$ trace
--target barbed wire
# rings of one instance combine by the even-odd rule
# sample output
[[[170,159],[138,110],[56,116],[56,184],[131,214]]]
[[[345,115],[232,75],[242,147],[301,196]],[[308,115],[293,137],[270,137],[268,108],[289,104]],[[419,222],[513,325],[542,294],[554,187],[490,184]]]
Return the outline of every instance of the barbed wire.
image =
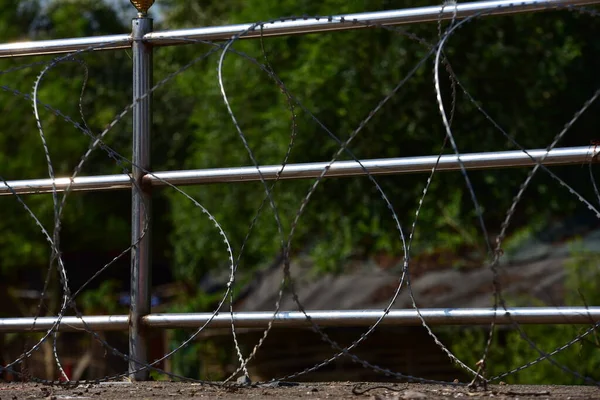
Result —
[[[253,361],[265,342],[281,309],[284,296],[289,293],[295,305],[319,337],[335,351],[333,355],[314,365],[259,384],[270,384],[276,381],[290,380],[315,371],[342,357],[388,377],[421,382],[454,383],[415,376],[376,365],[352,353],[382,324],[405,288],[421,324],[438,348],[472,377],[471,386],[499,380],[547,360],[564,372],[596,385],[600,382],[560,363],[553,357],[595,332],[600,322],[593,323],[584,331],[550,352],[544,350],[528,335],[510,313],[499,278],[499,267],[503,244],[517,207],[539,169],[563,186],[600,219],[600,212],[591,202],[543,164],[552,150],[600,95],[600,88],[584,103],[547,147],[544,155],[537,160],[497,123],[473,97],[455,73],[448,56],[444,50],[452,36],[463,26],[489,13],[485,10],[457,21],[457,2],[446,2],[437,19],[437,38],[433,43],[402,28],[355,20],[351,22],[371,28],[385,30],[414,40],[426,49],[426,54],[410,70],[367,114],[345,140],[341,138],[294,95],[272,65],[263,38],[265,25],[277,21],[290,21],[309,17],[290,17],[255,23],[223,43],[184,38],[178,41],[207,45],[211,48],[168,75],[114,117],[104,130],[96,135],[87,123],[83,104],[90,73],[88,66],[79,56],[102,47],[94,46],[46,61],[17,66],[0,72],[0,76],[38,66],[44,66],[34,81],[32,95],[3,85],[0,89],[31,102],[49,176],[52,186],[53,212],[53,229],[49,231],[5,178],[0,178],[6,188],[31,218],[50,246],[50,257],[39,301],[30,331],[34,330],[42,311],[52,276],[52,269],[56,268],[62,293],[55,321],[36,343],[0,369],[45,384],[79,384],[71,381],[62,364],[57,344],[60,322],[70,308],[81,320],[85,331],[104,348],[127,362],[132,361],[141,366],[137,369],[94,379],[94,383],[123,379],[138,371],[152,370],[174,379],[214,385],[244,385],[250,383],[249,363]],[[147,233],[151,222],[148,213],[140,236],[129,246],[95,272],[76,291],[71,289],[61,250],[61,227],[68,196],[73,189],[73,184],[96,149],[102,150],[129,178],[133,190],[143,191],[139,184],[129,173],[134,167],[183,196],[198,208],[222,239],[229,269],[227,283],[209,318],[191,335],[162,356],[149,363],[133,359],[110,344],[89,326],[76,304],[76,297],[111,266],[137,246]],[[396,230],[403,255],[402,270],[395,288],[380,317],[348,346],[341,346],[312,318],[304,305],[292,274],[292,250],[302,218],[309,208],[309,204],[331,168],[343,156],[347,156],[357,163],[385,204]],[[225,230],[208,209],[182,189],[121,155],[105,143],[108,134],[132,110],[154,92],[211,55],[219,55],[217,67],[217,84],[228,115],[260,181],[264,194],[236,253]],[[490,258],[487,266],[492,274],[494,313],[501,307],[519,336],[539,356],[489,379],[485,377],[485,366],[492,350],[496,321],[491,322],[478,370],[473,369],[438,338],[423,316],[414,292],[410,273],[412,244],[425,200],[447,145],[451,146],[472,201],[480,232]],[[433,57],[433,86],[444,132],[443,144],[423,189],[409,231],[405,231],[391,199],[377,180],[349,146],[383,108]],[[456,116],[458,88],[467,99],[503,137],[526,154],[535,164],[525,179],[507,212],[493,246],[480,201],[462,159],[452,126]],[[225,86],[224,61],[230,55],[245,60],[265,74],[284,96],[290,117],[290,138],[274,181],[269,183],[261,171],[259,159],[250,145]],[[245,249],[266,206],[272,211],[276,229],[283,276],[276,297],[272,315],[257,342],[245,356],[236,331],[234,287]],[[273,195],[299,138],[297,109],[304,112],[338,147],[299,203],[287,233],[282,220],[282,213]],[[228,303],[234,349],[239,364],[231,375],[222,382],[210,382],[166,371],[156,366],[190,345],[210,324]],[[90,144],[77,164],[61,198],[56,183],[56,173],[39,106],[67,122],[90,139]],[[39,100],[40,87],[47,73],[67,62],[75,62],[83,68],[84,76],[78,100],[81,123]],[[54,361],[63,382],[25,375],[14,369],[51,338]],[[233,47],[237,42],[258,29],[260,33],[261,56],[265,63]],[[440,66],[445,70],[450,81],[450,108],[447,113],[442,90]],[[598,17],[596,10],[568,5],[562,8],[592,17]],[[454,13],[446,30],[441,29],[444,7],[454,7]],[[589,174],[596,199],[600,204],[600,197],[593,173],[593,156],[589,162]],[[330,22],[349,22],[343,17],[329,17]],[[230,383],[241,372],[246,380]]]

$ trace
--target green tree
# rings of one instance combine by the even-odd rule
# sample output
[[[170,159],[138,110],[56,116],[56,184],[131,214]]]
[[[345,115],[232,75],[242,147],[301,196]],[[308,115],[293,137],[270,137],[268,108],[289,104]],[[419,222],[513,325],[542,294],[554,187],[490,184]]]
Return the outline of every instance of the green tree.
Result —
[[[231,48],[248,56],[229,52],[223,62],[224,85],[234,113],[259,164],[278,164],[286,157],[292,129],[298,134],[288,162],[329,161],[339,146],[312,118],[312,114],[343,141],[426,55],[439,36],[436,22],[401,28],[381,28],[236,42]],[[598,86],[598,43],[588,39],[598,35],[600,24],[593,17],[562,11],[519,16],[478,18],[464,25],[449,41],[445,53],[463,87],[526,148],[545,147]],[[220,52],[201,60],[154,93],[153,166],[154,170],[252,165],[223,102],[217,71]],[[403,249],[386,205],[367,178],[329,179],[320,184],[299,224],[292,251],[311,253],[321,271],[336,271],[349,258],[364,258],[380,253],[400,257]],[[197,286],[206,272],[227,268],[228,259],[223,242],[213,223],[191,202],[169,188],[155,195],[154,258],[170,256],[173,275],[190,286],[176,307],[179,311],[210,309],[221,293],[202,293]],[[428,59],[367,124],[349,148],[360,159],[438,154],[444,135],[432,83],[432,59]],[[78,56],[82,62],[62,62],[46,73],[39,87],[39,99],[81,123],[79,100],[87,65],[89,76],[81,102],[85,118],[92,131],[98,134],[131,100],[131,64],[127,52],[95,52]],[[73,2],[0,2],[0,32],[3,41],[68,37],[127,32],[129,28],[119,13],[103,2],[88,0]],[[424,1],[405,2],[386,0],[358,1],[325,0],[321,2],[207,1],[186,2],[163,0],[162,29],[259,21],[290,15],[323,15],[392,9],[424,5]],[[0,74],[0,84],[6,87],[0,101],[6,117],[0,120],[0,174],[5,180],[47,177],[47,167],[30,100],[12,94],[12,89],[28,94],[44,64]],[[471,201],[459,173],[442,173],[434,179],[422,213],[413,255],[443,249],[486,255]],[[129,192],[70,195],[64,214],[61,243],[63,252],[125,249],[129,243]],[[1,197],[0,271],[14,280],[25,268],[43,276],[50,252],[42,235],[13,197]],[[206,185],[184,189],[212,213],[230,238],[236,257],[265,194],[260,182],[231,185]],[[458,88],[452,125],[462,152],[513,149]],[[89,138],[62,117],[42,108],[41,118],[57,175],[69,175],[89,145]],[[489,224],[497,227],[527,171],[516,170],[469,173]],[[249,279],[256,270],[273,262],[280,253],[280,238],[272,210],[266,204],[252,231],[241,261],[241,279]],[[516,225],[555,213],[564,215],[575,208],[572,195],[541,175],[516,213]],[[406,230],[410,225],[425,182],[424,175],[378,177]],[[210,44],[156,48],[155,69],[156,82],[214,47]],[[286,234],[311,181],[280,181],[273,193]],[[595,104],[559,145],[585,145],[591,142],[597,108]],[[130,152],[131,123],[127,117],[108,134],[106,143],[127,157]],[[121,173],[123,168],[97,149],[81,174]],[[53,203],[49,196],[32,196],[24,199],[48,229],[52,226]],[[589,190],[589,183],[578,168],[563,168],[556,171],[579,189]],[[272,69],[303,107],[291,102],[264,69]],[[50,57],[0,61],[3,72],[27,62],[50,61]],[[442,86],[447,107],[452,108],[450,78],[443,71]]]
[[[268,63],[293,95],[341,140],[347,138],[380,102],[430,50],[427,46],[394,29],[381,28],[237,42],[231,47],[257,60],[253,62],[233,52],[225,55],[222,74],[228,101],[259,164],[279,164],[285,157],[293,125],[288,101],[277,83],[258,66]],[[597,81],[594,71],[598,62],[593,56],[596,44],[588,39],[598,32],[599,24],[593,17],[563,11],[505,17],[483,17],[467,23],[449,40],[445,53],[463,87],[525,148],[545,147],[592,93]],[[344,260],[381,253],[402,256],[402,247],[388,208],[367,178],[328,179],[319,186],[299,224],[293,251],[310,251],[322,270],[337,270]],[[179,104],[191,105],[180,137],[172,143],[185,151],[180,167],[192,169],[252,165],[224,104],[217,74],[220,51],[180,75],[169,89],[179,94]],[[444,134],[433,87],[432,60],[428,60],[387,104],[368,123],[349,148],[359,159],[424,155],[439,153]],[[332,0],[320,2],[244,2],[197,2],[190,6],[165,0],[165,25],[171,28],[269,20],[283,15],[322,15],[401,8],[425,4],[388,1],[346,2]],[[480,237],[472,203],[460,173],[440,173],[433,181],[421,215],[414,254],[444,248],[478,250],[482,259],[486,256],[483,240],[469,243],[466,238]],[[174,274],[192,283],[214,268],[225,268],[228,262],[224,247],[212,223],[189,201],[175,193],[170,198],[173,222]],[[219,220],[238,252],[265,194],[261,183],[246,183],[185,188]],[[491,125],[458,88],[453,126],[461,152],[507,150],[515,147]],[[522,169],[469,173],[489,224],[498,226],[527,171]],[[328,161],[340,146],[297,104],[294,109],[297,135],[289,162]],[[567,213],[575,207],[571,196],[542,173],[516,213],[517,225],[533,217],[544,218],[553,213]],[[272,213],[266,205],[245,248],[241,271],[249,272],[276,259],[281,241]],[[378,177],[407,231],[425,181],[425,175]],[[273,194],[286,233],[312,181],[279,182]],[[211,48],[204,44],[160,50],[160,62],[174,70]],[[561,145],[589,145],[593,110],[574,127]],[[437,42],[437,24],[409,25],[408,31],[430,43]],[[580,172],[565,168],[558,173],[578,187],[586,187]],[[444,74],[442,82],[447,108],[451,108],[449,78]],[[541,198],[548,207],[541,211],[537,203]]]
[[[95,136],[129,103],[130,74],[129,59],[125,53],[95,53],[78,56],[79,62],[69,61],[58,63],[44,74],[39,85],[38,100],[72,118],[73,122],[65,121],[63,117],[40,106],[40,120],[46,137],[56,176],[69,176],[90,144],[90,137],[74,127],[73,123],[84,124],[79,109],[79,101],[86,73],[84,62],[89,76],[81,101],[85,121]],[[48,178],[48,170],[30,99],[13,94],[12,90],[31,95],[33,83],[46,66],[42,61],[52,61],[50,57],[37,57],[16,60],[1,60],[0,69],[4,71],[30,63],[39,63],[28,68],[3,73],[0,78],[5,90],[0,98],[6,118],[0,120],[0,161],[2,165],[1,176],[6,180]],[[7,28],[4,32],[3,41],[25,38],[42,39],[123,32],[126,28],[106,4],[91,1],[73,2],[51,2],[42,9],[34,1],[15,9],[7,2],[2,3],[16,15],[17,24],[10,13],[3,13],[2,18]],[[71,194],[67,200],[64,215],[62,234],[62,250],[79,249],[111,249],[127,246],[129,226],[128,210],[124,207],[108,207],[108,198],[124,204],[128,193],[108,194]],[[39,230],[14,197],[1,197],[3,216],[0,222],[0,239],[1,267],[4,274],[16,274],[19,268],[42,264],[48,258],[49,247]],[[51,233],[53,225],[53,208],[51,196],[30,196],[23,199]],[[123,172],[102,150],[97,149],[88,161],[80,175]],[[107,143],[127,155],[130,141],[129,136],[130,126],[122,122],[107,136]]]
[[[223,58],[222,77],[230,106],[259,164],[279,164],[285,158],[293,127],[298,134],[288,162],[329,161],[339,147],[309,114],[313,115],[343,141],[420,61],[439,38],[436,22],[389,29],[380,28],[236,42],[231,48],[252,58],[230,52]],[[597,43],[588,39],[599,33],[600,24],[594,17],[562,11],[535,14],[477,18],[463,25],[449,41],[444,51],[460,83],[489,114],[525,148],[545,148],[565,124],[598,87]],[[387,206],[367,178],[326,179],[316,191],[298,225],[292,252],[310,252],[319,271],[339,271],[345,260],[381,254],[402,257],[402,246]],[[184,154],[176,167],[190,169],[252,165],[224,104],[217,72],[220,50],[178,76],[168,91],[177,93],[178,103],[187,108],[176,115],[184,121],[171,145]],[[438,154],[444,135],[433,86],[433,60],[429,58],[371,120],[351,144],[350,149],[360,159]],[[288,15],[330,15],[431,5],[421,1],[355,1],[328,0],[319,2],[200,1],[185,5],[176,1],[162,1],[165,13],[163,29],[263,21]],[[168,192],[172,218],[173,274],[190,285],[177,310],[185,311],[209,310],[221,293],[203,293],[197,285],[208,271],[227,270],[228,257],[218,231],[193,203],[176,193]],[[464,255],[475,253],[481,263],[487,256],[470,196],[460,173],[446,172],[434,177],[420,219],[412,255],[450,250]],[[203,185],[184,189],[212,213],[230,238],[236,258],[265,194],[261,183]],[[516,147],[494,127],[458,87],[452,127],[461,152],[512,150]],[[527,169],[469,172],[490,231],[496,233]],[[544,174],[540,172],[515,213],[514,227],[556,216],[568,215],[578,206],[573,196]],[[239,267],[238,281],[251,278],[256,270],[272,263],[280,253],[280,238],[272,210],[266,205],[252,230]],[[407,233],[427,177],[420,175],[377,177],[397,212]],[[313,181],[280,181],[273,192],[286,235],[302,200]],[[158,61],[172,72],[212,48],[199,44],[161,49]],[[559,146],[590,144],[597,104],[574,126]],[[587,195],[592,195],[589,183],[579,167],[554,168],[556,173]],[[292,117],[289,102],[279,85],[260,66],[271,68],[305,109],[295,104]],[[450,78],[442,67],[442,88],[447,109],[452,109]],[[425,44],[401,33],[407,32],[425,40]]]

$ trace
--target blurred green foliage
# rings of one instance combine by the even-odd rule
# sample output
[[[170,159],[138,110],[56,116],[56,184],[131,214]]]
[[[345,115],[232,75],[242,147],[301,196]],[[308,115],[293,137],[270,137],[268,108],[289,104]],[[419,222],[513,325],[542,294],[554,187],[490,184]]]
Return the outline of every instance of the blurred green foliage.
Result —
[[[236,42],[224,58],[222,76],[228,102],[259,164],[281,164],[288,149],[292,128],[297,134],[288,162],[330,161],[339,146],[315,120],[345,141],[385,96],[391,93],[429,51],[428,47],[403,33],[407,31],[429,43],[438,41],[437,23],[386,29],[381,28]],[[599,85],[599,43],[600,21],[588,15],[561,11],[503,17],[481,17],[468,22],[450,38],[444,52],[462,85],[493,118],[525,148],[544,148]],[[217,71],[220,51],[198,62],[154,93],[153,168],[157,170],[190,169],[252,165],[223,102]],[[317,272],[340,271],[345,261],[379,255],[402,256],[402,243],[389,209],[368,178],[325,179],[312,197],[297,226],[291,254],[311,253]],[[170,189],[155,192],[154,260],[167,260],[174,277],[187,285],[174,306],[175,311],[210,311],[222,293],[200,291],[197,284],[210,272],[227,270],[229,262],[223,241],[213,223],[192,202]],[[444,135],[433,86],[433,59],[419,67],[412,77],[372,118],[348,148],[360,159],[438,154]],[[161,1],[160,29],[251,22],[292,15],[325,15],[393,9],[432,4],[421,0],[318,1]],[[104,2],[85,0],[75,2],[27,0],[18,3],[2,0],[0,4],[0,38],[9,41],[121,33],[129,31],[127,18]],[[449,250],[485,256],[485,246],[462,175],[445,171],[434,178],[420,216],[413,255]],[[64,215],[61,244],[64,253],[93,251],[110,253],[127,248],[129,241],[129,192],[115,193],[71,194]],[[6,91],[0,97],[4,117],[0,119],[0,176],[6,179],[44,178],[48,173],[30,101]],[[131,60],[127,51],[81,54],[90,72],[81,104],[88,124],[96,135],[131,101]],[[273,193],[285,235],[281,237],[268,203],[257,219],[241,258],[239,279],[243,282],[277,259],[304,196],[313,181],[287,181],[278,183]],[[0,272],[14,282],[23,270],[44,272],[50,252],[44,238],[13,197],[0,197]],[[261,183],[189,187],[184,190],[206,207],[227,233],[237,257],[265,193]],[[454,109],[453,128],[461,153],[515,149],[469,101],[460,88],[453,108],[450,80],[442,68],[441,86],[446,109]],[[528,170],[477,171],[469,173],[491,232],[495,232]],[[514,227],[522,229],[532,222],[568,215],[577,207],[573,195],[540,173],[515,215]],[[85,75],[81,63],[65,62],[48,71],[40,86],[39,99],[82,123],[78,102]],[[68,176],[91,141],[61,118],[42,108],[41,117],[57,175]],[[377,177],[407,234],[426,180],[424,174]],[[156,82],[213,48],[208,44],[156,48],[154,62]],[[589,145],[597,128],[598,105],[593,105],[558,146]],[[35,66],[0,75],[0,84],[27,94],[44,66]],[[107,135],[106,143],[129,158],[131,124],[128,116]],[[121,173],[123,168],[96,149],[81,175]],[[23,198],[49,230],[52,224],[52,201],[48,195]],[[589,180],[580,167],[555,168],[557,173],[585,195],[591,194]],[[118,288],[107,283],[95,294],[86,295],[82,303],[92,310],[102,306],[102,298]],[[51,58],[0,59],[0,71]],[[271,68],[294,97],[293,108],[277,83],[262,68]],[[575,283],[594,285],[593,279]]]
[[[437,41],[436,23],[392,29],[374,29],[236,42],[231,48],[244,52],[256,62],[231,52],[224,57],[222,74],[227,100],[259,164],[280,164],[285,157],[293,124],[288,102],[278,85],[258,66],[268,63],[303,107],[296,104],[293,111],[297,135],[289,162],[329,161],[339,146],[312,118],[312,114],[342,140],[348,137],[371,111],[396,86],[430,49],[400,33],[405,29],[432,44]],[[449,41],[445,52],[460,82],[503,128],[527,149],[545,147],[596,88],[597,44],[587,39],[597,33],[600,25],[593,17],[564,12],[493,18],[480,18],[465,24]],[[377,253],[402,256],[402,243],[387,206],[367,178],[325,179],[316,191],[300,219],[292,245],[293,252],[310,252],[321,271],[338,271],[349,258],[364,258]],[[252,164],[225,106],[218,80],[219,53],[202,61],[177,78],[168,91],[178,93],[180,104],[191,105],[182,132],[172,144],[181,146],[184,155],[176,167],[194,169]],[[369,122],[349,147],[359,159],[437,154],[445,136],[433,88],[433,67],[430,59]],[[476,252],[484,259],[485,249],[470,196],[460,173],[439,173],[434,179],[420,216],[413,254],[449,249]],[[184,27],[266,20],[284,15],[323,15],[418,6],[426,2],[363,1],[347,2],[330,0],[319,2],[251,2],[242,7],[236,1],[196,2],[192,7],[175,1],[164,1],[165,27]],[[213,224],[190,202],[174,192],[169,194],[172,216],[173,271],[179,279],[198,281],[208,270],[228,268],[225,249]],[[238,252],[265,194],[260,182],[185,188],[214,215],[226,232]],[[476,109],[459,88],[453,127],[461,152],[506,150],[515,148]],[[487,222],[495,232],[527,171],[519,169],[469,173]],[[576,207],[572,196],[541,172],[515,215],[515,226],[525,225],[533,218],[567,215]],[[271,208],[266,204],[244,249],[240,271],[252,274],[255,269],[269,263],[279,255],[281,238]],[[414,212],[425,183],[425,174],[378,178],[407,232],[414,218]],[[288,181],[279,183],[273,193],[286,238],[301,202],[313,182]],[[158,58],[173,71],[209,48],[201,45],[160,49]],[[596,105],[573,128],[560,145],[589,145],[595,123]],[[590,190],[579,168],[556,170],[579,189]],[[443,75],[442,88],[448,110],[451,102],[449,78]]]
[[[44,68],[44,64],[0,74],[0,84],[4,86],[0,101],[4,116],[0,121],[0,176],[7,180],[41,178],[48,177],[48,171],[39,134],[33,112],[32,101],[9,91],[14,89],[31,96],[34,83]],[[44,8],[35,1],[23,2],[17,8],[12,1],[0,1],[2,11],[0,32],[3,42],[26,38],[43,39],[122,32],[126,28],[105,3],[87,0],[78,2],[45,2]],[[63,223],[63,250],[102,249],[109,251],[128,242],[117,239],[130,227],[124,218],[128,211],[116,212],[105,200],[105,196],[71,195],[67,202]],[[130,87],[130,64],[126,53],[118,53],[79,57],[88,64],[89,76],[82,99],[82,108],[88,125],[95,134],[99,133],[129,101],[125,95]],[[26,214],[21,204],[11,197],[1,197],[2,216],[0,223],[0,270],[4,276],[16,276],[21,269],[46,263],[51,250],[40,230]],[[40,105],[40,116],[56,175],[69,176],[90,144],[90,138],[62,118]],[[61,111],[63,115],[72,117],[75,122],[82,124],[78,102],[84,82],[85,71],[81,64],[70,61],[58,64],[44,75],[39,86],[38,97],[39,101]],[[53,207],[51,196],[30,196],[23,199],[51,233],[53,225]],[[98,150],[91,157],[80,175],[122,172]],[[106,142],[127,154],[129,135],[123,135],[130,130],[126,122],[115,128]],[[51,59],[47,56],[21,59],[1,59],[0,66],[1,71]]]

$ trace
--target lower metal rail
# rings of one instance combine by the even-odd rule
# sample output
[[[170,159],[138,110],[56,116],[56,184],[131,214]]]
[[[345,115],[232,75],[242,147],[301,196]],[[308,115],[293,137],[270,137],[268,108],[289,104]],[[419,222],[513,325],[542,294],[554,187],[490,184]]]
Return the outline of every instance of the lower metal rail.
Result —
[[[483,325],[493,322],[500,325],[509,325],[513,321],[520,324],[593,324],[600,323],[600,307],[520,307],[506,309],[470,308],[421,309],[420,314],[429,325]],[[307,312],[311,319],[321,327],[353,327],[370,326],[383,316],[383,310],[319,310]],[[237,328],[265,328],[273,318],[275,327],[311,327],[303,313],[295,311],[282,311],[274,316],[272,312],[237,312],[232,315]],[[130,318],[126,315],[105,316],[63,317],[58,327],[58,331],[124,331],[128,329]],[[158,329],[199,328],[208,322],[213,317],[211,313],[184,313],[180,314],[152,314],[142,317],[142,324],[149,328]],[[17,332],[44,331],[52,328],[58,317],[42,317],[36,319],[32,318],[0,318],[0,333]],[[417,311],[413,309],[391,310],[380,324],[388,326],[417,326],[421,324]],[[214,317],[207,328],[231,328],[231,313],[223,312]]]

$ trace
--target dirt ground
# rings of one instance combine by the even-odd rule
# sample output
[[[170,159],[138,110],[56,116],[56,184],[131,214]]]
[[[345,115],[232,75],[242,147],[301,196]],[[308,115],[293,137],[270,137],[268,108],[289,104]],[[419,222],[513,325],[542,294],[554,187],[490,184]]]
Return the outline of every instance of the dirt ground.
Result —
[[[168,399],[211,398],[226,399],[256,399],[260,398],[279,399],[371,399],[375,400],[392,399],[453,399],[457,398],[532,399],[600,399],[600,388],[587,386],[528,386],[514,385],[490,386],[488,391],[469,391],[466,387],[422,384],[397,384],[336,382],[332,383],[309,383],[246,387],[242,388],[229,388],[177,382],[146,382],[140,383],[117,382],[113,383],[81,385],[73,387],[60,387],[26,383],[0,384],[0,400],[29,399],[63,400],[72,399]]]

